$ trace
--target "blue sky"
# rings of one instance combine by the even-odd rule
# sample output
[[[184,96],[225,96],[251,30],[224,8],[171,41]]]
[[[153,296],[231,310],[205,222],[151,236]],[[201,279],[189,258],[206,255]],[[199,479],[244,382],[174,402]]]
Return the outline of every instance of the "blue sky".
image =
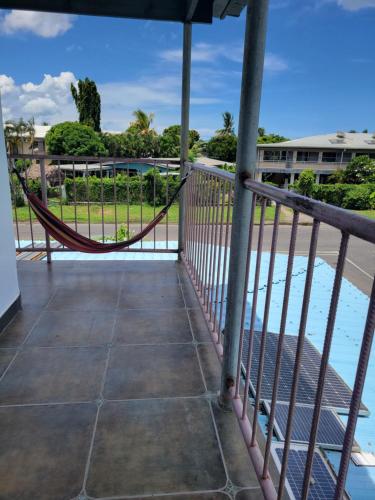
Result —
[[[0,82],[4,119],[34,116],[37,124],[44,120],[52,123],[77,117],[70,93],[70,83],[87,76],[97,81],[102,98],[102,127],[107,130],[124,130],[132,118],[132,111],[139,107],[155,114],[155,127],[160,130],[179,121],[182,28],[180,24],[9,11],[0,11]],[[280,133],[291,138],[350,129],[375,131],[375,0],[270,0],[266,63],[261,111],[261,124],[270,132]],[[244,14],[239,18],[227,18],[209,25],[193,25],[193,49],[191,127],[199,130],[205,138],[221,126],[221,113],[227,110],[233,113],[237,124],[238,115],[242,49],[245,19]]]

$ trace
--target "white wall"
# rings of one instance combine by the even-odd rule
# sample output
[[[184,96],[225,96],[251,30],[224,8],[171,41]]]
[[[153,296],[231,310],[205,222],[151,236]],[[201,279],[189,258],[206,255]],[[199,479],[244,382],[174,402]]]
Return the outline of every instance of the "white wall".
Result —
[[[16,267],[16,262],[15,247],[12,223],[11,203],[7,163],[3,126],[1,104],[0,99],[0,318],[19,296],[19,291]]]

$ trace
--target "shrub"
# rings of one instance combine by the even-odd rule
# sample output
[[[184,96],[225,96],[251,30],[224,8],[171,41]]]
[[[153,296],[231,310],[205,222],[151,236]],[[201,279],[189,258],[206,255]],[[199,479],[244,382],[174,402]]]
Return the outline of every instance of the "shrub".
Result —
[[[375,184],[363,184],[359,185],[347,184],[336,184],[332,185],[329,184],[325,185],[314,185],[313,198],[324,202],[348,209],[357,210],[363,210],[375,208]]]
[[[221,160],[230,162],[234,162],[236,158],[237,142],[237,136],[230,134],[224,134],[212,137],[206,144],[206,152],[209,157]]]
[[[366,156],[358,156],[353,158],[347,166],[342,173],[342,177],[343,183],[353,184],[357,184],[370,183],[375,182],[375,160],[371,159]]]
[[[315,176],[314,171],[310,169],[305,169],[307,170],[302,171],[298,179],[294,185],[294,189],[300,194],[306,196],[311,197],[315,184]]]
[[[91,127],[77,122],[63,122],[51,127],[46,136],[46,144],[49,154],[61,155],[84,156],[103,156],[107,154],[107,151],[99,134],[94,131]]]
[[[142,177],[138,175],[134,176],[130,176],[118,174],[115,179],[106,177],[101,180],[99,177],[93,176],[86,178],[78,177],[74,180],[70,178],[65,179],[66,196],[68,202],[97,202],[113,203],[115,200],[115,190],[116,192],[116,201],[120,203],[139,204],[141,201],[153,204],[154,196],[154,168]],[[168,182],[166,176],[161,176],[157,168],[155,171],[155,205],[159,206],[166,204],[167,198],[167,185],[168,187],[168,200],[172,196],[179,184],[179,177],[168,176]]]

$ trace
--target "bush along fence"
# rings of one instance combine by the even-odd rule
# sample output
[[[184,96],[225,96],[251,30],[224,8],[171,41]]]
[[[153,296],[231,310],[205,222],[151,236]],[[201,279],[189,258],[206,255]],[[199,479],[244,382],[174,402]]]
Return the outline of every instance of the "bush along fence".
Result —
[[[375,183],[370,184],[330,184],[314,185],[311,195],[314,199],[321,201],[347,209],[358,210],[364,210],[375,209]]]
[[[98,202],[113,203],[115,202],[120,203],[139,204],[141,201],[158,206],[165,205],[176,190],[180,181],[178,176],[161,176],[158,170],[151,170],[144,175],[130,176],[119,174],[114,178],[101,178],[94,176],[86,177],[78,177],[74,180],[70,178],[65,179],[64,183],[66,194],[66,200],[68,203],[81,202],[88,202],[93,203]]]

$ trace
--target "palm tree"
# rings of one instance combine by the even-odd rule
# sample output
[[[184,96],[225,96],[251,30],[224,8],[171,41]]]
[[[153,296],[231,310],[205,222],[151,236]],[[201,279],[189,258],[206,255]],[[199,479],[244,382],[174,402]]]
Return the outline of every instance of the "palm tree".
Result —
[[[33,144],[35,136],[35,130],[34,119],[32,118],[26,121],[21,118],[17,121],[13,120],[7,120],[5,123],[4,132],[7,149],[10,154],[15,154],[19,153],[19,146],[21,146],[21,153],[23,153],[24,143],[28,143],[29,147]]]
[[[148,114],[142,110],[138,109],[132,113],[135,118],[135,121],[131,123],[130,128],[134,128],[143,134],[145,134],[151,131],[151,125],[153,121],[154,117],[153,113]]]
[[[223,128],[218,130],[217,133],[220,135],[234,135],[234,120],[233,115],[229,112],[227,111],[222,114],[223,120]]]

